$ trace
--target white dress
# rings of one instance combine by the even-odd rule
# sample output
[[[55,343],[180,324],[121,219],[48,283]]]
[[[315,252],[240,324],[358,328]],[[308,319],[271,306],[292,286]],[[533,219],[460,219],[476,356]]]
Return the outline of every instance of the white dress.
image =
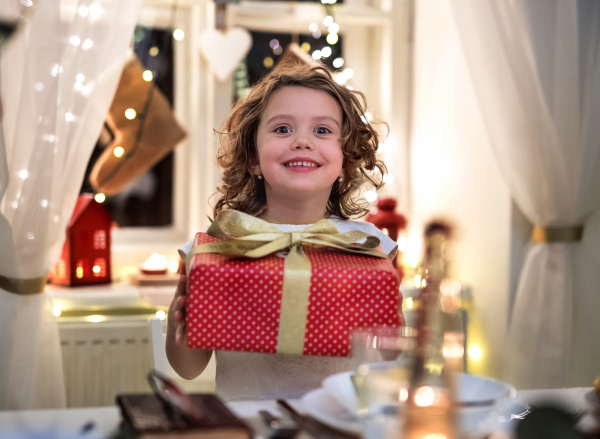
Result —
[[[349,359],[344,357],[288,356],[273,354],[242,352],[216,351],[216,393],[226,401],[255,400],[283,398],[287,399],[298,398],[309,391],[320,387],[323,379],[330,375],[349,370]],[[396,249],[396,243],[372,224],[330,217],[340,233],[355,230],[359,230],[378,237],[382,248],[388,255]],[[300,231],[309,225],[294,225],[272,224],[285,232]],[[178,250],[183,260],[193,245],[193,238]]]

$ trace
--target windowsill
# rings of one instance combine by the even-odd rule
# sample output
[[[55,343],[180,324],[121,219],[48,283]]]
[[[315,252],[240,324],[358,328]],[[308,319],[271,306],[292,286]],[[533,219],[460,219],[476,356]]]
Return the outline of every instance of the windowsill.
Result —
[[[111,229],[111,242],[112,250],[118,252],[139,251],[137,250],[151,249],[157,247],[172,247],[177,248],[192,238],[187,236],[183,232],[175,230],[173,227],[141,227],[131,228]]]

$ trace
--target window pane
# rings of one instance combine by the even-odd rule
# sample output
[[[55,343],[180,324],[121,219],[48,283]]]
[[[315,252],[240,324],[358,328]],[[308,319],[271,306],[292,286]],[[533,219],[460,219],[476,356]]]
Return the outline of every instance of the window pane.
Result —
[[[253,86],[275,66],[281,58],[285,49],[293,40],[292,34],[286,33],[264,32],[250,31],[253,41],[252,46],[246,58],[237,68],[233,75],[233,90],[234,100],[246,97],[249,92],[249,87]],[[343,50],[343,37],[339,35],[336,44],[329,44],[326,39],[327,34],[322,34],[317,38],[310,34],[298,34],[298,42],[301,48],[310,55],[327,47],[331,49],[331,54],[326,48],[327,57],[322,57],[321,61],[332,71],[341,71],[344,66],[334,61],[342,57]]]
[[[103,204],[115,222],[121,227],[137,227],[170,226],[173,221],[173,153],[170,153],[157,164],[122,191],[112,196],[107,196]],[[172,31],[149,28],[137,27],[133,39],[135,52],[145,68],[151,71],[154,83],[164,95],[169,103],[173,106],[173,46]],[[111,144],[114,137],[109,128],[106,124],[98,141],[88,164],[81,192],[94,192],[89,180],[89,176],[94,164],[106,148]]]

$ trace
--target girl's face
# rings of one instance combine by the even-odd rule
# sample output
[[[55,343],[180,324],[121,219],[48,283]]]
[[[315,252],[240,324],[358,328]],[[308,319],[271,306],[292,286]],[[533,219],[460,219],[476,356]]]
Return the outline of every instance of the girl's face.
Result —
[[[251,169],[254,174],[263,175],[267,196],[289,195],[295,198],[304,193],[311,196],[323,196],[328,198],[335,180],[342,175],[343,156],[340,142],[342,126],[342,111],[337,101],[326,92],[299,86],[291,86],[277,90],[272,94],[261,118],[257,134],[257,145],[259,164]]]

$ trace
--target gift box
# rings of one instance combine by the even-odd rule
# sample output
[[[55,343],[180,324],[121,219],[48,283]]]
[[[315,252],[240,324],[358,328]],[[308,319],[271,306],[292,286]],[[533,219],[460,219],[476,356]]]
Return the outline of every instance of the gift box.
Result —
[[[188,259],[188,301],[186,319],[189,347],[218,350],[327,356],[348,356],[350,352],[350,332],[356,328],[382,326],[399,326],[403,324],[399,306],[401,299],[396,270],[387,258],[367,256],[341,251],[337,249],[306,244],[288,250],[278,251],[259,258],[234,257],[212,252],[209,245],[222,244],[221,239],[199,232],[195,237],[194,248],[209,247],[203,251],[190,255]],[[301,253],[307,264],[303,269],[289,264],[288,255],[291,251]],[[302,279],[302,269],[307,270],[306,281]]]

